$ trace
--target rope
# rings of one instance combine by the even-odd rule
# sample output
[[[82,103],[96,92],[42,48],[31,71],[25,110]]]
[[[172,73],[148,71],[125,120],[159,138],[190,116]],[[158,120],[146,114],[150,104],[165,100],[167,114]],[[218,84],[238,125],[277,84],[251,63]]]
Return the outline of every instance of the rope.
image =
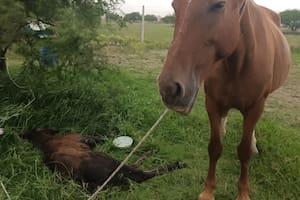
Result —
[[[29,107],[36,99],[36,97],[31,87],[29,86],[22,86],[17,83],[16,83],[15,79],[14,81],[10,73],[8,65],[6,65],[6,68],[7,74],[12,83],[18,88],[20,89],[24,89],[28,88],[33,98],[32,100],[27,103],[24,107],[25,108]]]
[[[6,65],[6,70],[8,77],[10,80],[17,88],[22,89],[27,89],[27,87],[32,97],[32,99],[25,105],[24,105],[20,111],[20,112],[14,114],[3,119],[5,120],[2,120],[1,118],[0,122],[0,126],[1,126],[7,121],[11,118],[15,117],[19,115],[20,115],[20,113],[29,107],[36,99],[36,97],[31,87],[29,86],[22,86],[17,83],[12,77],[10,72],[9,69],[8,65]]]
[[[8,200],[12,200],[11,199],[3,183],[2,184],[2,180],[0,183],[3,190],[6,195]]]
[[[168,109],[167,108],[164,112],[158,119],[154,124],[148,131],[140,141],[135,147],[122,162],[100,187],[99,187],[93,195],[88,198],[88,200],[93,200],[103,189],[108,183],[119,171],[128,161],[129,159],[137,150],[143,143],[147,138],[153,131],[162,120],[167,113],[168,111]]]

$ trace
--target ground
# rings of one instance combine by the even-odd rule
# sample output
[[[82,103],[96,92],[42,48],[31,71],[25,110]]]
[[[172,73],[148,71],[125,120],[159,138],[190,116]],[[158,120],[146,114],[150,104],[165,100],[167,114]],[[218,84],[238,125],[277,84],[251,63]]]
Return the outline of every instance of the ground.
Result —
[[[300,113],[299,115],[300,107],[300,86],[299,82],[300,72],[300,65],[298,64],[294,64],[291,69],[288,80],[286,82],[283,86],[270,95],[268,99],[265,111],[271,115],[272,115],[278,119],[283,119],[288,122],[291,126],[299,126],[300,122]]]

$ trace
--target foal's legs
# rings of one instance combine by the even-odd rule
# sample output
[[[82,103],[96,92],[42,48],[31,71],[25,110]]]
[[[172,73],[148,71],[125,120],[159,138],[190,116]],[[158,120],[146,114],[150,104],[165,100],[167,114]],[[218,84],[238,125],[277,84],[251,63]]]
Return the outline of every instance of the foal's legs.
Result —
[[[176,163],[169,164],[164,167],[161,167],[157,169],[145,171],[138,169],[128,165],[124,165],[121,169],[120,172],[123,173],[124,176],[138,183],[144,182],[145,181],[156,176],[159,176],[172,171],[179,169],[185,168],[187,166],[183,163],[179,162],[174,162]]]
[[[237,200],[250,200],[249,195],[248,174],[248,166],[251,156],[255,153],[257,153],[255,134],[254,130],[255,126],[261,115],[263,111],[264,105],[265,100],[263,99],[255,105],[250,109],[245,112],[243,112],[244,119],[243,126],[243,134],[241,142],[239,146],[238,147],[238,156],[240,161],[241,167],[241,172],[240,177],[238,183],[239,194]]]
[[[200,194],[198,199],[201,200],[213,200],[214,198],[213,191],[216,185],[216,166],[217,162],[220,157],[222,152],[222,148],[221,139],[223,134],[225,118],[227,114],[227,111],[222,109],[213,101],[207,97],[206,98],[206,107],[210,122],[211,128],[211,133],[210,142],[208,147],[209,155],[209,165],[208,174],[205,183],[205,187],[204,191]]]
[[[142,165],[143,161],[153,154],[154,152],[153,150],[149,150],[145,152],[136,160],[136,162],[132,165],[131,165],[132,167],[137,168],[138,168]]]

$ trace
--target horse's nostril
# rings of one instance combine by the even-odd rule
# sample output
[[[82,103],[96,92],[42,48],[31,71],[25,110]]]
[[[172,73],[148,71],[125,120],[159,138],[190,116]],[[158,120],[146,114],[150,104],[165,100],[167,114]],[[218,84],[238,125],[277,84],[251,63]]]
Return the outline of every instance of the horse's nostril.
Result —
[[[182,97],[183,95],[183,90],[181,84],[180,84],[176,82],[175,85],[176,85],[176,89],[174,95],[174,96],[178,97]]]
[[[178,100],[178,99],[183,97],[184,96],[184,92],[183,88],[181,84],[177,82],[173,82],[172,84],[164,85],[166,86],[161,86],[160,91],[161,95],[166,102],[171,103],[173,101]]]
[[[161,79],[160,77],[159,84],[159,91],[161,95],[162,99],[167,105],[171,105],[178,104],[184,99],[185,93],[185,89],[183,85],[180,81],[176,81],[171,79]]]

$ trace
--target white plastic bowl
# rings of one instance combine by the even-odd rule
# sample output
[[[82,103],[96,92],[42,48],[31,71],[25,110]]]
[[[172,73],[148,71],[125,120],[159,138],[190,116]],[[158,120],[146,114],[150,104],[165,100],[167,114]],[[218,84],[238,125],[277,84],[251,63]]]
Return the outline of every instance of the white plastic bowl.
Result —
[[[115,138],[113,141],[113,143],[116,147],[121,148],[126,148],[130,147],[133,143],[133,139],[131,137],[127,136],[122,136]]]

